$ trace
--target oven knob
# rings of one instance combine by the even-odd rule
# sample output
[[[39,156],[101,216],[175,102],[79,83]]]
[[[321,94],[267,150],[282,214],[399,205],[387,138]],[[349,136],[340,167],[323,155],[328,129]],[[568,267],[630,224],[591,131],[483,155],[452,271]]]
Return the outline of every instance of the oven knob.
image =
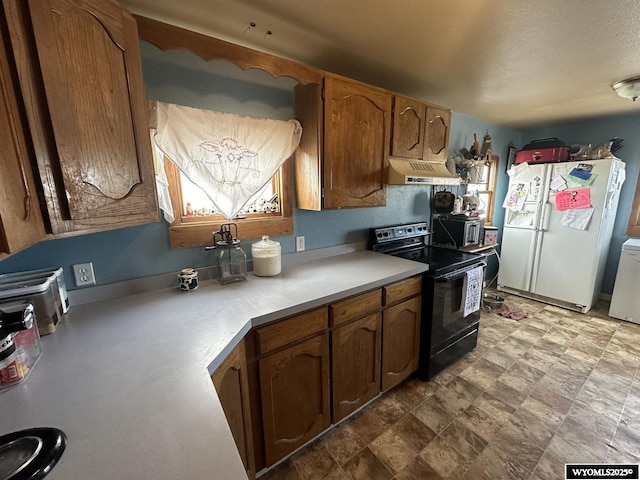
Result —
[[[389,233],[388,232],[384,232],[384,237],[388,237],[389,235]]]
[[[408,228],[407,231],[408,233],[412,233],[412,228]]]
[[[379,232],[375,235],[379,238],[380,238],[384,235],[380,232]]]

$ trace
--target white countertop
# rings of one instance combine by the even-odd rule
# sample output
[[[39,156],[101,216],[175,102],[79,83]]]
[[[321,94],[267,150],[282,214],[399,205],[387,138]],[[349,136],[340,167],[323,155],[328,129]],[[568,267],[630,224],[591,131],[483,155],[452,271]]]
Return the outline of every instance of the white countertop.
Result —
[[[250,273],[248,281],[223,286],[214,280],[202,282],[197,290],[185,293],[173,288],[72,307],[54,333],[42,338],[43,354],[23,384],[0,391],[0,435],[27,428],[46,426],[57,427],[66,433],[69,442],[60,460],[46,480],[149,479],[196,479],[245,480],[246,476],[209,374],[214,370],[251,327],[322,305],[423,272],[427,265],[365,250],[284,267],[278,277],[260,278]]]

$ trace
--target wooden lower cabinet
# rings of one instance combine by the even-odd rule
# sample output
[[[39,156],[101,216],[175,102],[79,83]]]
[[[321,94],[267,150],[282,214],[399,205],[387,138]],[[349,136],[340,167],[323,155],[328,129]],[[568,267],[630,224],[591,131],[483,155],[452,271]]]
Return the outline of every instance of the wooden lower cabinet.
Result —
[[[249,479],[255,478],[255,470],[251,421],[247,367],[244,341],[241,341],[216,370],[211,377],[217,392],[246,471]]]
[[[341,326],[332,332],[332,383],[333,421],[337,422],[359,408],[380,393],[380,365],[382,322],[381,313],[377,313]]]
[[[420,325],[421,297],[421,275],[410,278],[253,329],[245,339],[246,343],[256,472],[270,467],[330,427],[356,411],[380,394],[401,382],[417,369]]]
[[[265,357],[259,359],[259,371],[266,466],[270,466],[329,427],[331,423],[330,406],[330,376],[329,333],[324,333]]]
[[[382,333],[382,391],[385,391],[399,384],[418,368],[421,313],[421,297],[418,296],[383,310]]]

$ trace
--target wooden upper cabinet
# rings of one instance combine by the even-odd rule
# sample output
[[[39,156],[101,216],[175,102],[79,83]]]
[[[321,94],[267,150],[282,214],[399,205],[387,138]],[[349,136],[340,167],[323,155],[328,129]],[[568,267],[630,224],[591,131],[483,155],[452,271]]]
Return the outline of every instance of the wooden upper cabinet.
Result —
[[[15,56],[47,209],[54,234],[83,231],[97,231],[158,220],[158,213],[152,157],[148,126],[136,23],[132,16],[114,0],[4,0],[3,5],[8,19],[10,36]]]
[[[299,208],[315,210],[382,206],[386,205],[386,176],[390,138],[392,94],[385,90],[352,80],[327,73],[324,80],[324,91],[317,85],[298,85],[295,90],[296,117],[302,124],[304,133],[301,144],[296,153],[296,178],[297,204]]]
[[[633,201],[630,214],[628,226],[626,231],[626,235],[633,237],[640,237],[640,173],[639,173],[637,182]]]
[[[391,141],[391,156],[396,157],[424,160],[424,143],[425,127],[426,105],[418,100],[402,96],[394,95],[393,116],[393,127]]]
[[[428,104],[426,112],[425,157],[426,160],[436,160],[444,163],[447,159],[448,144],[450,131],[451,114],[450,110],[439,106]]]
[[[31,168],[29,152],[13,82],[13,73],[10,68],[9,53],[4,42],[4,38],[0,35],[0,143],[2,147],[0,151],[0,258],[8,254],[14,253],[35,243],[46,235]]]

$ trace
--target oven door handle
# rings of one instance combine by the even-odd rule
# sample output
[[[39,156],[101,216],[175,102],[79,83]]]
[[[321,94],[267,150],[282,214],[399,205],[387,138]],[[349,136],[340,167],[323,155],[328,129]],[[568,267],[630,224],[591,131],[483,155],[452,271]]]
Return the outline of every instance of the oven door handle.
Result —
[[[447,282],[461,278],[465,276],[467,272],[481,266],[486,269],[486,262],[479,262],[463,268],[457,269],[447,273],[434,277],[435,281],[440,283]]]

